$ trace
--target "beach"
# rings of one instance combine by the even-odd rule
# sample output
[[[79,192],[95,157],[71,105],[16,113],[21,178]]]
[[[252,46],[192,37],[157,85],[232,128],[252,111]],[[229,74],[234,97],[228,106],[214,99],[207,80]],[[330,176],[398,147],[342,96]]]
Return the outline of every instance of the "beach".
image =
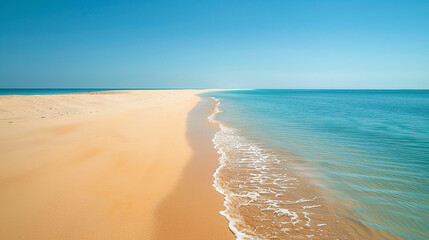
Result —
[[[218,165],[218,155],[210,142],[215,130],[205,123],[213,103],[208,102],[193,111],[202,98],[196,95],[208,90],[146,90],[142,91],[114,91],[53,95],[11,96],[0,96],[0,239],[179,239],[234,239],[233,234],[229,231],[227,220],[218,213],[223,209],[223,196],[212,187],[214,171]]]
[[[428,138],[427,110],[429,96],[427,91],[305,90],[138,90],[82,92],[40,95],[0,95],[0,239],[188,239],[328,239],[427,239],[427,207],[428,181],[425,169]]]

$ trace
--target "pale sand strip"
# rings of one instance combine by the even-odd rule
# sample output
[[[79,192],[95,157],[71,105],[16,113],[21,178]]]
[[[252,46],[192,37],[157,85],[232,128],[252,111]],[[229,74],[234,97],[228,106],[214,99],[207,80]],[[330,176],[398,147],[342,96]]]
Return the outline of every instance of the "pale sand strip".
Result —
[[[151,239],[153,235],[154,215],[157,206],[175,187],[192,155],[192,150],[186,139],[186,127],[187,115],[200,99],[195,94],[202,92],[194,90],[166,91],[133,91],[41,96],[0,96],[0,239]]]

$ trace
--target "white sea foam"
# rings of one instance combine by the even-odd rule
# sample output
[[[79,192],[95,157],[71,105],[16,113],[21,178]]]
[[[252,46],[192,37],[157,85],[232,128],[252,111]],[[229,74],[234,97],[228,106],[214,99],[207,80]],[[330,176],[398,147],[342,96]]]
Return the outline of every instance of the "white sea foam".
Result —
[[[210,122],[219,124],[221,131],[217,132],[212,140],[217,150],[220,155],[220,164],[213,175],[215,180],[213,185],[218,192],[225,196],[224,205],[226,209],[219,213],[228,219],[229,225],[230,230],[232,231],[238,240],[245,239],[252,239],[252,236],[248,235],[245,233],[240,231],[235,227],[238,220],[231,217],[228,213],[229,207],[231,202],[230,198],[224,189],[218,184],[219,180],[218,176],[219,172],[225,164],[225,159],[226,157],[224,152],[219,147],[217,143],[217,139],[222,131],[228,131],[228,129],[220,122],[215,119],[216,115],[222,112],[219,107],[221,102],[215,98],[212,99],[216,102],[215,111],[207,118]]]
[[[313,205],[311,206],[302,206],[303,209],[307,209],[312,208],[319,207],[322,205]]]

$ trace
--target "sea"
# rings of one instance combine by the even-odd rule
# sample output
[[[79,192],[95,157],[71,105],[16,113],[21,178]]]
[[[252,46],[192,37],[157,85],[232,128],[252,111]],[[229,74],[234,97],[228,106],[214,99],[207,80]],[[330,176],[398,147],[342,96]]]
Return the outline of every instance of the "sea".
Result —
[[[238,90],[205,93],[201,95],[215,101],[216,109],[208,119],[221,127],[212,140],[220,155],[220,165],[215,174],[214,187],[225,196],[225,209],[220,213],[228,219],[230,228],[238,239],[407,239],[414,240],[429,239],[429,91],[423,90]]]

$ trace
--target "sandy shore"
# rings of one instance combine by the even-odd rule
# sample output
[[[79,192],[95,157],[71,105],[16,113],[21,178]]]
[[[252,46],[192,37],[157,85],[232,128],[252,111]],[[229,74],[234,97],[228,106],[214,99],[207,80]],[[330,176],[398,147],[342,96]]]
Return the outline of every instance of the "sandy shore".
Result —
[[[156,239],[183,239],[192,240],[211,239],[226,240],[235,238],[228,227],[228,223],[225,217],[219,214],[220,211],[225,209],[223,202],[224,196],[217,192],[213,186],[213,174],[219,166],[219,156],[213,145],[212,140],[218,128],[209,122],[207,117],[211,114],[215,106],[215,101],[204,99],[190,112],[187,125],[188,127],[187,135],[189,144],[194,150],[191,160],[184,169],[184,173],[174,189],[160,204],[156,212]],[[204,211],[204,215],[200,214]]]
[[[188,114],[201,99],[196,94],[203,91],[194,90],[165,90],[161,91],[124,91],[76,94],[33,96],[0,96],[0,239],[191,239],[195,236],[209,236],[203,239],[211,239],[206,230],[210,228],[218,240],[232,238],[225,219],[217,213],[221,208],[223,198],[211,187],[212,177],[210,171],[217,163],[217,156],[210,152],[205,155],[204,150],[194,151],[195,144],[190,141],[190,134]],[[197,204],[195,210],[186,213],[191,227],[195,218],[205,222],[180,236],[160,234],[159,229],[168,229],[178,223],[185,225],[187,220],[179,214],[184,202],[194,202],[203,199],[210,199],[202,206]],[[188,169],[199,164],[198,159],[213,159],[201,175],[189,175]],[[185,191],[182,182],[190,177],[197,181],[201,180],[201,191]],[[178,231],[165,231],[176,235]]]

